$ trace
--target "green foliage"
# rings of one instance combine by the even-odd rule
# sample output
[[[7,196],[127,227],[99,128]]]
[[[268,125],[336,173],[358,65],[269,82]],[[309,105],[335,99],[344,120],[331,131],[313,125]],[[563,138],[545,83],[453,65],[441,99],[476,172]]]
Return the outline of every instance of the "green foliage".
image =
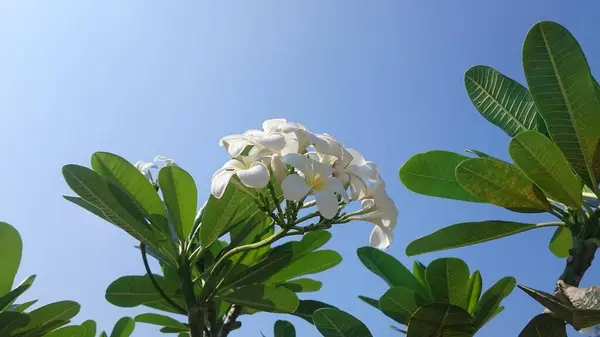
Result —
[[[565,227],[558,227],[554,233],[550,241],[549,246],[550,251],[556,256],[560,258],[565,258],[569,256],[569,251],[572,247],[573,241],[571,230]]]
[[[448,336],[467,337],[471,336],[475,333],[476,329],[473,324],[471,315],[462,308],[446,303],[432,303],[420,307],[413,315],[408,326],[407,337],[426,337],[435,336],[444,337]]]
[[[110,337],[129,337],[132,333],[135,328],[135,324],[134,320],[130,317],[123,317],[117,321],[110,335]]]
[[[294,326],[289,321],[279,320],[275,322],[274,327],[274,337],[296,337],[296,332]]]
[[[536,316],[529,322],[519,335],[519,337],[567,337],[567,335],[564,322],[556,317],[550,313],[545,313]]]
[[[20,264],[22,253],[22,241],[18,232],[15,228],[4,222],[0,222],[0,270],[2,271],[0,274],[0,295],[11,290],[14,280]]]
[[[268,285],[262,285],[251,285],[217,296],[217,298],[228,303],[242,306],[269,312],[291,313],[295,312],[299,305],[299,300],[295,293],[287,289]]]
[[[111,283],[106,290],[106,298],[108,302],[116,306],[123,307],[135,307],[140,305],[144,305],[155,308],[169,308],[162,296],[157,292],[148,276],[123,276]],[[165,282],[163,277],[159,275],[152,275],[160,287],[171,300],[183,305],[183,299],[179,289],[173,287]]]
[[[480,65],[469,68],[465,74],[465,86],[468,94],[474,105],[483,117],[507,133],[511,137],[515,136],[521,132],[529,130],[538,130],[543,129],[543,121],[538,118],[536,108],[532,99],[527,89],[517,82],[504,75],[492,68]]]
[[[167,166],[160,170],[159,175],[159,185],[175,231],[182,242],[185,241],[192,231],[196,213],[197,203],[197,191],[195,183],[190,174],[181,168],[173,166]]]
[[[434,260],[427,267],[416,261],[413,266],[413,275],[398,261],[392,257],[380,251],[372,251],[365,247],[358,249],[359,258],[367,268],[385,279],[390,279],[382,271],[402,271],[401,285],[388,282],[391,287],[377,300],[364,296],[360,296],[361,300],[377,309],[400,324],[408,326],[408,334],[419,336],[424,333],[429,333],[433,327],[442,327],[451,331],[456,327],[456,333],[471,335],[502,310],[500,304],[503,299],[511,293],[515,285],[515,278],[507,277],[502,279],[489,289],[480,297],[483,282],[480,272],[476,271],[471,275],[465,262],[456,258],[442,258]],[[451,317],[455,317],[459,321],[453,321]],[[427,314],[434,318],[426,319]],[[451,319],[446,323],[445,318]]]
[[[314,323],[321,334],[325,337],[372,337],[372,335],[366,326],[362,322],[346,312],[337,309],[329,308],[325,308],[316,311],[313,316]]]
[[[468,157],[456,153],[445,151],[431,151],[412,156],[401,168],[399,172],[400,179],[407,188],[414,192],[430,196],[474,202],[482,202],[482,199],[476,197],[464,189],[458,182],[455,175],[456,167]]]

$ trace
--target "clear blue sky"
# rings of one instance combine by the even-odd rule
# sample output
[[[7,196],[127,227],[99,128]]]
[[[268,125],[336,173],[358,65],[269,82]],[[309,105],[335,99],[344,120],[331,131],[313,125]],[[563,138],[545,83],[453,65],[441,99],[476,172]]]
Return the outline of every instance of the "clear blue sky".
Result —
[[[389,190],[401,213],[390,253],[408,265],[414,261],[403,256],[407,242],[454,222],[493,219],[509,219],[534,222],[547,219],[542,216],[516,214],[498,208],[419,196],[406,190],[397,179],[397,170],[412,154],[437,148],[460,152],[469,147],[507,158],[508,137],[481,117],[470,102],[463,85],[463,74],[470,65],[487,64],[524,83],[521,64],[521,44],[529,27],[539,20],[555,20],[573,32],[583,46],[594,70],[600,71],[598,39],[600,4],[594,1],[317,1],[130,1],[4,1],[0,3],[0,146],[4,161],[0,168],[0,219],[14,224],[24,237],[25,249],[20,278],[36,272],[39,276],[27,299],[39,298],[42,303],[63,299],[76,299],[84,306],[78,319],[94,318],[107,330],[120,316],[141,313],[144,309],[124,309],[111,306],[103,297],[108,284],[121,275],[143,273],[140,258],[129,236],[62,199],[62,195],[71,193],[61,177],[61,165],[68,163],[88,164],[91,153],[100,150],[117,153],[134,162],[161,154],[174,158],[195,177],[202,196],[208,195],[211,174],[227,159],[217,141],[223,136],[259,126],[263,118],[282,117],[305,124],[316,132],[329,132],[380,165]],[[439,256],[455,256],[465,259],[472,269],[481,269],[486,287],[502,276],[514,275],[520,283],[551,291],[565,264],[546,249],[553,230],[542,229],[493,243],[418,257],[425,263]],[[387,326],[393,322],[358,300],[359,293],[378,298],[387,286],[361,266],[354,251],[369,242],[370,224],[354,223],[333,230],[334,237],[327,247],[338,250],[345,257],[342,265],[318,276],[326,285],[317,296],[363,319],[375,336],[395,336]],[[516,336],[530,318],[542,309],[517,289],[506,302],[507,309],[481,332],[478,336]],[[271,336],[273,321],[284,316],[261,314],[243,318],[243,332],[233,336],[259,336],[259,330]],[[313,327],[292,317],[300,336],[318,336]],[[156,328],[140,324],[134,336],[160,335]],[[584,278],[584,284],[600,283],[597,267]]]

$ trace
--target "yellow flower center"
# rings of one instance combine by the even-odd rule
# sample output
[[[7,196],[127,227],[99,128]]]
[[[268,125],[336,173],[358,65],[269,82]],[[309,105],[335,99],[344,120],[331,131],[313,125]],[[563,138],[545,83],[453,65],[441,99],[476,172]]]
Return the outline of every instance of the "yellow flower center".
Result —
[[[313,179],[312,184],[311,184],[314,190],[319,191],[325,189],[327,185],[327,179],[318,174],[313,177]]]

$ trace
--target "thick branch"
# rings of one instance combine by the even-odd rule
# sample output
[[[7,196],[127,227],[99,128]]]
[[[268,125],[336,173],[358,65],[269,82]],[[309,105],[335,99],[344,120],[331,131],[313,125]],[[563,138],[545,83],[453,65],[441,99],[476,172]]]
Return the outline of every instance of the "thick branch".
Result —
[[[573,247],[569,250],[570,255],[567,259],[567,263],[563,272],[559,279],[572,286],[578,287],[580,282],[588,268],[590,267],[598,246],[595,243],[587,241],[579,237],[573,237]]]
[[[241,313],[242,309],[242,307],[236,305],[232,305],[226,317],[226,319],[221,330],[219,337],[228,337],[229,333],[235,329],[236,325],[237,319]]]
[[[165,293],[156,280],[153,275],[148,262],[147,257],[146,251],[146,247],[144,243],[140,243],[140,248],[142,256],[144,266],[147,274],[150,280],[154,287],[164,300],[175,309],[180,313],[184,315],[188,313],[184,309],[176,303]]]

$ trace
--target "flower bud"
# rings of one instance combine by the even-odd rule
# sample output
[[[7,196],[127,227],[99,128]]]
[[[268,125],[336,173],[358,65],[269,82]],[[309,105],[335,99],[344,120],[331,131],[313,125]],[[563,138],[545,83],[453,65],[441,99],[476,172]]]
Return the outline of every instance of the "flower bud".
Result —
[[[271,168],[274,176],[276,180],[280,185],[283,180],[284,180],[285,176],[285,167],[283,163],[279,154],[274,154],[271,158]]]

